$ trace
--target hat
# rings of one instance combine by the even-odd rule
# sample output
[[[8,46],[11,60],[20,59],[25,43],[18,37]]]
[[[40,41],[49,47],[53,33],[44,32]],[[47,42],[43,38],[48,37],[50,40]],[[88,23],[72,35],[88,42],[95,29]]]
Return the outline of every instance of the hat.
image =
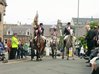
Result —
[[[70,25],[72,23],[68,22],[67,25]]]
[[[12,35],[17,35],[17,33],[15,33]]]
[[[44,23],[40,23],[40,26],[44,25],[42,24]]]

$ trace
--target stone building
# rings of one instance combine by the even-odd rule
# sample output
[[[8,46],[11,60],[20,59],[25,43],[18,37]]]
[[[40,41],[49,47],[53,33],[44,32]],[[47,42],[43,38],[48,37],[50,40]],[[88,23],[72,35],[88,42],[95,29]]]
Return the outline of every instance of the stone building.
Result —
[[[93,22],[91,21],[98,22],[99,22],[99,18],[82,18],[76,19],[78,18],[72,18],[71,23],[74,28],[75,34],[76,37],[80,37],[85,35],[86,33],[85,25],[88,23]],[[78,23],[77,25],[77,21],[78,19]]]
[[[82,18],[76,19],[78,18],[72,18],[71,23],[72,28],[74,29],[74,33],[76,37],[81,37],[85,35],[86,33],[85,25],[88,23],[93,22],[99,22],[99,18]],[[58,33],[60,33],[59,37],[60,36],[64,34],[64,28],[66,27],[67,23],[66,21],[66,23],[62,22],[59,20],[58,19],[57,25],[58,29]],[[77,21],[78,19],[78,23],[77,25]]]
[[[33,34],[32,30],[32,26],[30,25],[25,25],[27,24],[22,25],[12,24],[4,24],[4,41],[9,40],[7,39],[11,39],[11,38],[14,33],[17,33],[18,39],[22,41],[24,43],[25,42],[29,42],[29,41],[32,37],[32,32]]]
[[[7,39],[11,39],[11,38],[13,34],[13,33],[17,33],[18,37],[18,39],[22,40],[24,42],[28,42],[31,38],[32,40],[32,36],[34,32],[33,33],[33,28],[31,24],[23,24],[19,25],[15,24],[4,24],[4,38],[5,42]],[[42,27],[44,27],[44,36],[46,37],[47,41],[50,41],[51,37],[50,28],[51,30],[52,25],[48,24],[46,24]],[[59,38],[59,34],[58,32],[58,36]]]
[[[4,32],[3,27],[3,20],[5,13],[5,9],[7,5],[6,0],[0,0],[0,36],[3,40],[3,30]]]

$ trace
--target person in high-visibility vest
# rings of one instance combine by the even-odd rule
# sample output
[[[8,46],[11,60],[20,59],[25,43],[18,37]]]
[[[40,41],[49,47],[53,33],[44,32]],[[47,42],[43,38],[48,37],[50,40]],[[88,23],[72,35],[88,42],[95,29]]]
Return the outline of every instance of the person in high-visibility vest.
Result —
[[[16,50],[17,52],[19,42],[18,41],[17,37],[17,33],[14,33],[14,34],[11,39],[12,43],[11,42],[12,48],[10,54],[10,59],[15,59],[16,55]]]

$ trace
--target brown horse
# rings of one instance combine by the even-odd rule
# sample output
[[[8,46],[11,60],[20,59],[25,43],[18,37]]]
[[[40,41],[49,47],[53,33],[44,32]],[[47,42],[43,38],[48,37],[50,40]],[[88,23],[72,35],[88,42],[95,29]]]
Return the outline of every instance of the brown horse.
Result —
[[[45,40],[40,36],[38,36],[36,40],[36,48],[37,46],[36,50],[36,54],[37,58],[36,59],[37,61],[42,60],[42,56],[45,48]]]

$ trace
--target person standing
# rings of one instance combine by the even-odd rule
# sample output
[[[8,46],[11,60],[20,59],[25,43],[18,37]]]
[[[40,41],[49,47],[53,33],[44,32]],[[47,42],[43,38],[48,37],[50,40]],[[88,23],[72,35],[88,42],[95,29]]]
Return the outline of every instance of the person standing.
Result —
[[[19,58],[23,59],[24,53],[23,44],[21,40],[19,43],[18,49],[19,51]]]
[[[91,51],[94,47],[94,41],[95,33],[94,29],[91,29],[90,27],[86,30],[88,30],[87,34],[85,38],[87,42],[87,44],[88,50],[86,54],[88,55],[86,56],[90,56],[91,52]]]
[[[14,33],[14,34],[11,39],[12,43],[12,45],[11,43],[12,47],[10,55],[10,59],[15,59],[16,55],[16,50],[17,52],[19,42],[18,41],[17,37],[17,33]]]
[[[26,41],[23,45],[23,53],[25,57],[26,59],[28,54],[28,49],[29,47],[27,42]]]
[[[30,44],[31,52],[31,60],[33,60],[35,55],[35,50],[36,46],[35,45],[34,40],[30,40]]]
[[[4,43],[2,42],[2,38],[0,36],[0,53],[4,53],[1,51],[3,51],[5,47],[4,48]]]
[[[9,55],[8,59],[10,59],[10,54],[12,45],[11,47],[11,40],[9,38],[7,41],[8,53],[8,57]]]
[[[2,38],[0,36],[0,58],[2,55],[2,59],[1,57],[0,60],[4,61],[4,59],[5,57],[3,52],[5,48],[4,45],[3,41],[2,43]]]
[[[21,40],[19,40],[19,43],[17,51],[17,59],[20,59],[21,53]]]
[[[95,26],[94,29],[95,35],[93,39],[94,39],[94,47],[99,47],[99,26]]]

